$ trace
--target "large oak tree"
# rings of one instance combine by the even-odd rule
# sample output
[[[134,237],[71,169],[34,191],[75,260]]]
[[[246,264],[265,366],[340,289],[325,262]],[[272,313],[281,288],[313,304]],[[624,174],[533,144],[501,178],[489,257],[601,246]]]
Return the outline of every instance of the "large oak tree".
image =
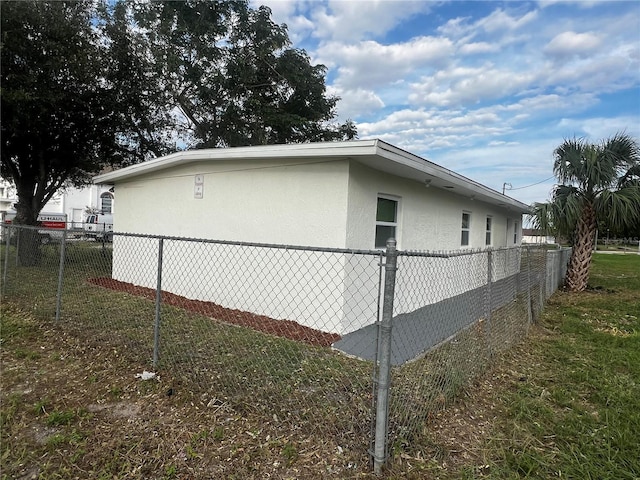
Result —
[[[119,126],[114,123],[110,91],[104,83],[103,57],[95,31],[92,27],[93,8],[89,2],[66,2],[9,1],[1,3],[1,81],[0,85],[1,115],[1,175],[15,184],[18,198],[16,223],[34,225],[38,214],[47,201],[65,184],[86,182],[107,160],[118,157],[116,137]]]
[[[67,185],[81,185],[106,166],[122,166],[180,149],[330,140],[356,137],[357,132],[352,122],[334,123],[336,98],[327,94],[324,81],[325,66],[313,65],[305,52],[291,47],[286,26],[273,23],[269,8],[251,9],[245,0],[215,1],[198,0],[145,2],[123,1],[108,2],[80,1],[1,1],[1,175],[15,184],[18,196],[16,223],[35,225],[38,213],[60,188]]]
[[[205,148],[331,140],[354,138],[357,133],[352,121],[337,125],[334,121],[337,98],[327,94],[324,81],[326,69],[323,65],[312,65],[306,51],[292,48],[285,25],[273,23],[270,9],[263,6],[256,10],[249,8],[245,1],[193,1],[125,3],[136,25],[137,42],[146,46],[146,54],[151,60],[154,78],[183,120],[180,125],[192,134],[185,141],[195,148]]]

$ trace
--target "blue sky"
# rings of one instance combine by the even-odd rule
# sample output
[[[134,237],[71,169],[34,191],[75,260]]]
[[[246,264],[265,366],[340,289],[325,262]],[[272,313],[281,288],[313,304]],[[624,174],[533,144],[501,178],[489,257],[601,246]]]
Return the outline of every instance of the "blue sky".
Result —
[[[504,182],[513,185],[507,194],[527,204],[548,199],[553,187],[553,151],[565,138],[584,137],[595,143],[623,130],[640,140],[640,1],[526,2],[454,1],[448,2],[377,0],[252,0],[253,7],[264,4],[271,8],[275,22],[286,23],[294,47],[306,49],[313,62],[327,65],[327,91],[341,98],[337,110],[340,121],[349,118],[357,123],[360,138],[380,138],[502,192]]]

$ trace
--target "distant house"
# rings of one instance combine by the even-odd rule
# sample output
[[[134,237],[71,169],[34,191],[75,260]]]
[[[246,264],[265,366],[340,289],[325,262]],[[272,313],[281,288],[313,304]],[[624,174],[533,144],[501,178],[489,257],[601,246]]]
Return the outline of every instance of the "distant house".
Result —
[[[13,209],[13,204],[17,202],[17,195],[15,187],[11,183],[0,177],[0,214],[4,214],[3,213]]]
[[[383,141],[374,139],[344,142],[279,145],[184,151],[104,174],[94,178],[95,183],[114,187],[119,207],[113,231],[182,237],[303,246],[372,250],[383,248],[389,236],[397,239],[399,250],[443,250],[514,246],[522,242],[522,215],[528,211],[528,206],[478,183]],[[228,307],[248,310],[276,318],[289,318],[312,326],[313,319],[300,320],[302,313],[279,302],[257,301],[249,306],[244,303],[236,289],[255,289],[250,276],[257,267],[239,261],[228,267],[226,275],[242,277],[242,281],[234,282],[232,278],[221,279],[213,299],[210,285],[221,266],[211,273],[202,270],[209,246],[190,246],[193,253],[189,256],[172,251],[167,268],[172,275],[163,282],[163,288],[186,297],[216,301]],[[113,275],[116,279],[144,286],[153,286],[155,267],[138,254],[132,254],[130,241],[121,241],[114,239]],[[331,320],[322,329],[343,334],[371,322],[370,313],[355,312],[346,296],[332,302]],[[318,297],[325,291],[349,291],[357,273],[344,263],[334,274],[333,287],[318,287]],[[457,290],[478,287],[471,280],[449,279]],[[285,266],[279,277],[295,276]],[[305,279],[305,289],[314,289]]]
[[[105,213],[114,213],[115,203],[115,198],[110,186],[104,185],[89,185],[81,188],[73,187],[61,189],[54,196],[44,207],[41,211],[49,213],[66,213],[70,228],[82,228],[82,224],[85,220],[87,215],[87,208]],[[14,210],[13,205],[18,201],[15,188],[10,182],[0,178],[0,213]]]
[[[544,235],[540,230],[536,229],[523,229],[522,234],[522,243],[529,244],[553,244],[557,242],[554,236]]]

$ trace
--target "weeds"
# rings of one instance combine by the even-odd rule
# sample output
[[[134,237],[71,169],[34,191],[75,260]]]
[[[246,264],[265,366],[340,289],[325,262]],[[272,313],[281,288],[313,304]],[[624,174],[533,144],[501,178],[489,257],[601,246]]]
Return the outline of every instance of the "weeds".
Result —
[[[161,355],[160,381],[140,382],[134,375],[150,365],[153,303],[130,295],[104,291],[83,281],[86,275],[109,276],[108,266],[96,263],[91,253],[78,248],[64,286],[64,321],[52,327],[54,297],[44,294],[56,286],[56,278],[47,279],[47,267],[21,269],[22,281],[8,281],[11,301],[2,303],[2,401],[0,405],[2,470],[6,478],[281,478],[369,478],[367,446],[360,441],[370,432],[371,385],[351,380],[371,376],[371,364],[341,357],[330,351],[228,325],[172,307],[165,310],[163,340],[170,340]],[[640,473],[637,433],[640,429],[640,366],[639,324],[640,257],[611,257],[596,257],[590,291],[582,295],[558,293],[553,298],[531,340],[500,361],[491,352],[477,353],[484,330],[472,330],[433,354],[393,371],[395,386],[401,389],[405,417],[410,420],[407,431],[397,430],[394,461],[388,472],[388,478],[638,478]],[[494,312],[492,328],[503,322],[527,329],[526,309],[519,297],[508,311]],[[470,358],[479,358],[496,368],[485,378]],[[55,252],[45,252],[45,261],[55,261]],[[449,418],[437,437],[439,419]],[[491,347],[498,353],[510,338]],[[392,427],[405,421],[392,416]],[[420,382],[411,381],[420,372]]]

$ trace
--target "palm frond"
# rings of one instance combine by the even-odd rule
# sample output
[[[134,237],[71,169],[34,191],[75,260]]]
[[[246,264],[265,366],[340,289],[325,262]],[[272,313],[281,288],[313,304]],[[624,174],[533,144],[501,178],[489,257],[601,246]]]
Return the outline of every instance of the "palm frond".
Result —
[[[640,185],[636,184],[631,184],[617,190],[606,190],[597,198],[596,209],[600,218],[605,219],[608,226],[615,229],[621,229],[626,226],[640,224]]]
[[[580,190],[572,186],[560,185],[555,188],[552,198],[552,201],[544,203],[534,203],[531,211],[530,220],[535,229],[540,229],[544,234],[551,235],[560,235],[570,237],[575,229],[577,221],[581,214],[586,200],[580,194]]]

